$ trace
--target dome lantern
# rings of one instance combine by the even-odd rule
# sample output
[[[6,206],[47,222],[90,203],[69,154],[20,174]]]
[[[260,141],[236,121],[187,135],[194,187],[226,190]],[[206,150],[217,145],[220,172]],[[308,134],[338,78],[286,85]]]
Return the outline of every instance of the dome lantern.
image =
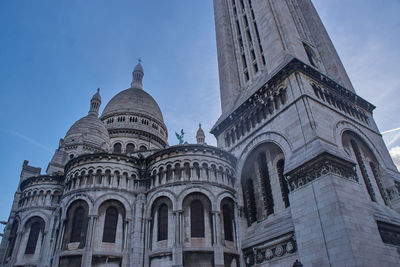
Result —
[[[94,94],[91,100],[90,105],[90,109],[88,113],[90,115],[95,115],[97,118],[99,111],[99,110],[101,103],[101,97],[99,91],[100,93],[100,88],[98,88],[96,94]]]
[[[132,74],[132,79],[131,88],[136,89],[143,89],[143,82],[144,70],[142,64],[141,66],[141,61],[140,59],[137,65],[136,65]]]

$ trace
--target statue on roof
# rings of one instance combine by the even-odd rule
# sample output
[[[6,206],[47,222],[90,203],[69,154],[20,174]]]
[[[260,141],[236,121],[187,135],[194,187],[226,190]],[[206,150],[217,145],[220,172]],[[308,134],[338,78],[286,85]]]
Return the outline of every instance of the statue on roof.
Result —
[[[184,143],[184,134],[185,134],[183,130],[184,129],[181,129],[181,133],[179,134],[175,132],[177,138],[179,142],[179,146],[180,145]]]

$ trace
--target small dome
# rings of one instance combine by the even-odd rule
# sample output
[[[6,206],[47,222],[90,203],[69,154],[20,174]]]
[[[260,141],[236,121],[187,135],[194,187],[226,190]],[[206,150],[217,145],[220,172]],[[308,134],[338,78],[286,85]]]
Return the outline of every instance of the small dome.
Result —
[[[134,88],[130,88],[119,93],[110,100],[104,109],[101,118],[103,119],[109,116],[122,113],[136,113],[140,114],[147,115],[161,122],[164,122],[162,113],[157,103],[152,96],[143,90]]]
[[[108,132],[104,125],[97,116],[91,114],[82,118],[73,124],[67,133],[64,139],[64,144],[67,146],[74,145],[83,144],[96,149],[103,150],[107,150],[110,145],[110,140]]]

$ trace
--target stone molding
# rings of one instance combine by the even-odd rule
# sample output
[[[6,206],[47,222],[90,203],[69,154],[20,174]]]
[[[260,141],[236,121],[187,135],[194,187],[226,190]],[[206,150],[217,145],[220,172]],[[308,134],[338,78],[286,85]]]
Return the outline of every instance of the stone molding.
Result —
[[[297,168],[286,174],[286,179],[288,182],[290,191],[298,189],[318,178],[328,174],[333,174],[341,177],[347,180],[358,182],[358,178],[356,173],[355,164],[325,152],[319,155]]]

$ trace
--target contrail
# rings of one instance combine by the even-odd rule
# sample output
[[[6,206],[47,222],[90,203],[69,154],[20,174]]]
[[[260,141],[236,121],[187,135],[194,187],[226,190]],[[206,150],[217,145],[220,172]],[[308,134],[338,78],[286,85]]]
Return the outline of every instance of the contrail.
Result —
[[[393,129],[382,132],[382,134],[391,133],[392,132],[399,131],[400,129],[400,128],[396,128],[394,129]]]
[[[52,150],[46,146],[42,144],[31,138],[21,134],[21,133],[14,131],[8,131],[8,132],[16,137],[17,137],[27,142],[40,148],[49,152],[52,152]]]

